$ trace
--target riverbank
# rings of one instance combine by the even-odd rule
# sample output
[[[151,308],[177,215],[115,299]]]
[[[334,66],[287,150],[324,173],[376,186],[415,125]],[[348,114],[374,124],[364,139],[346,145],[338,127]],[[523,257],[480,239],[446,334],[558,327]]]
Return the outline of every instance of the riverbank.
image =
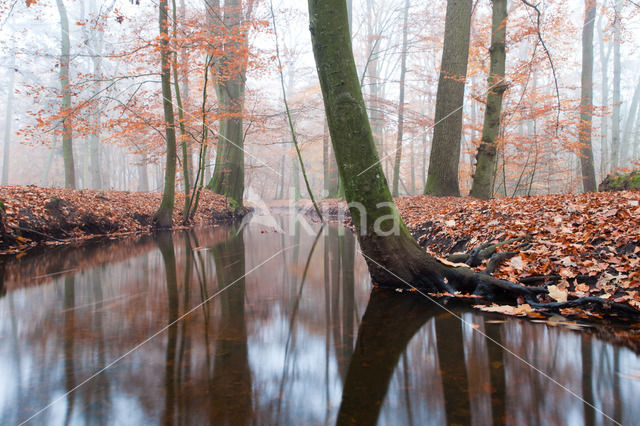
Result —
[[[603,193],[509,197],[483,201],[467,197],[436,197],[422,196],[400,197],[395,200],[401,215],[414,237],[428,253],[447,262],[466,263],[476,271],[487,271],[496,277],[528,285],[542,285],[553,289],[545,302],[559,302],[576,298],[595,297],[610,303],[624,303],[640,311],[640,190]],[[334,218],[347,206],[338,200],[323,200],[320,208]],[[477,254],[486,249],[483,256],[470,257],[475,248]]]
[[[148,233],[152,232],[152,218],[160,203],[162,193],[142,193],[118,191],[74,190],[55,188],[43,188],[35,186],[5,186],[0,189],[0,255],[20,255],[38,245],[56,245],[74,242],[100,237],[117,238],[125,236]],[[198,210],[188,227],[182,224],[182,209],[184,205],[184,194],[177,193],[173,218],[174,229],[183,229],[191,227],[228,223],[243,216],[248,210],[234,211],[225,197],[206,190],[201,193]]]

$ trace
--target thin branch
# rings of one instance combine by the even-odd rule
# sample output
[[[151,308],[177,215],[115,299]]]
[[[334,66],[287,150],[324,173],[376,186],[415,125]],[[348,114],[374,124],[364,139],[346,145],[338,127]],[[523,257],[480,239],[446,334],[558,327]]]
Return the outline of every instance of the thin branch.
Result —
[[[521,0],[524,4],[533,9],[534,9],[537,14],[537,32],[538,38],[545,51],[550,63],[552,71],[555,86],[557,102],[557,112],[555,132],[557,134],[559,126],[561,106],[558,81],[556,73],[556,69],[549,50],[546,45],[541,33],[541,13],[537,5],[534,5],[526,0]]]

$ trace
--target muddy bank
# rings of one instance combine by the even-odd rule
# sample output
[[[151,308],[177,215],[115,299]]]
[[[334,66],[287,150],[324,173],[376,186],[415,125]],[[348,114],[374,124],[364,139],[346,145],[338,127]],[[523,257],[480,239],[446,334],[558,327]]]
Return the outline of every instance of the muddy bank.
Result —
[[[152,232],[152,217],[160,203],[162,193],[142,193],[118,191],[74,190],[55,188],[43,188],[35,186],[6,186],[0,188],[0,255],[18,255],[38,245],[56,245],[102,237],[116,238],[124,236],[148,233]],[[205,190],[201,195],[198,210],[192,221],[186,226],[182,224],[182,210],[184,203],[184,194],[176,194],[176,199],[173,220],[174,229],[229,223],[242,217],[249,211],[245,209],[234,210],[225,197]]]

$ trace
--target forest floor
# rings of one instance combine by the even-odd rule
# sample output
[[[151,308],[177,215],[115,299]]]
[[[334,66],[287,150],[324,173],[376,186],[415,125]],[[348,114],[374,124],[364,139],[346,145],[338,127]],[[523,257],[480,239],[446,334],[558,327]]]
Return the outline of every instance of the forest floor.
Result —
[[[491,266],[493,276],[525,285],[545,286],[550,292],[540,302],[562,302],[578,298],[595,297],[612,304],[624,304],[640,311],[640,190],[598,193],[499,198],[485,201],[468,198],[416,196],[396,198],[396,203],[410,231],[426,251],[446,263],[458,265],[466,260],[475,271],[485,271],[492,257],[487,255],[470,262],[469,252],[486,250],[502,254],[498,263]],[[535,310],[524,303],[519,307],[501,306],[490,306],[485,309],[515,315],[537,316]],[[600,316],[597,312],[568,307],[560,310],[563,315]],[[337,200],[323,200],[332,213],[345,206]]]
[[[39,244],[55,245],[100,237],[120,238],[124,236],[152,232],[152,217],[159,205],[162,197],[162,193],[141,193],[117,191],[75,190],[55,188],[43,188],[35,186],[2,186],[0,190],[0,255],[15,255],[20,256]],[[184,194],[176,193],[175,207],[173,218],[174,229],[181,229],[196,226],[226,223],[237,218],[242,212],[235,212],[230,208],[226,197],[207,191],[202,191],[196,215],[188,226],[182,225],[182,209],[184,205]]]

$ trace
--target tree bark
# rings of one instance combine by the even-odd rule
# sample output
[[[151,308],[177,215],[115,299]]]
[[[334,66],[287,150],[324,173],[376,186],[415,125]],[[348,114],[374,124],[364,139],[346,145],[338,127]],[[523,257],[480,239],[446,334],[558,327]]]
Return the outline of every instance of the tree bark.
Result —
[[[402,148],[404,124],[404,112],[405,90],[406,64],[408,44],[408,13],[410,5],[409,0],[405,0],[403,23],[403,40],[401,56],[401,64],[399,88],[398,121],[397,138],[394,167],[392,194],[396,198],[399,194],[399,184],[400,166],[402,154]]]
[[[608,44],[607,52],[605,55],[605,48],[604,35],[601,27],[599,25],[599,51],[601,70],[601,105],[604,107],[609,105],[609,78],[608,74],[609,64],[609,60],[611,52],[611,44]],[[609,169],[609,165],[610,157],[608,151],[608,114],[603,114],[600,119],[601,126],[600,151],[600,170],[601,178],[605,177]]]
[[[171,71],[168,24],[169,20],[168,15],[168,7],[167,0],[160,0],[159,5],[159,18],[161,65],[161,80],[165,126],[166,150],[166,162],[163,197],[158,211],[154,214],[153,221],[155,227],[168,228],[172,226],[172,219],[175,197],[176,155],[176,139],[173,107],[171,85]]]
[[[593,44],[594,24],[596,12],[595,6],[595,0],[585,0],[585,14],[582,38],[582,65],[580,119],[579,128],[579,136],[581,145],[580,152],[580,156],[582,175],[583,192],[597,192],[597,186],[592,146],[592,127],[593,105]]]
[[[230,0],[225,2],[224,9],[223,24],[227,31],[234,34],[238,41],[226,41],[223,49],[224,53],[218,65],[216,92],[224,118],[220,120],[219,138],[216,156],[216,162],[213,175],[206,188],[229,198],[236,206],[242,206],[244,187],[244,140],[242,115],[243,111],[246,75],[247,59],[246,51],[248,47],[248,40],[246,32],[242,29],[243,19],[242,0]],[[242,61],[239,67],[233,66],[230,61]],[[220,77],[224,75],[231,75],[228,77]]]
[[[459,196],[458,168],[459,164],[465,82],[467,70],[472,6],[472,0],[448,0],[446,16],[444,42],[439,80],[436,100],[435,123],[427,180],[425,187],[425,195],[448,196]]]
[[[613,102],[612,125],[611,158],[611,171],[619,166],[620,144],[620,126],[621,78],[621,54],[620,50],[621,40],[621,10],[622,4],[621,0],[616,0],[615,6],[614,19],[613,53],[614,57],[613,72]]]
[[[317,70],[319,76],[331,138],[353,223],[373,281],[382,285],[403,286],[409,284],[433,290],[449,288],[444,278],[458,280],[459,285],[464,286],[466,272],[447,267],[425,253],[410,234],[400,216],[394,203],[376,151],[354,62],[348,28],[346,4],[344,0],[309,0],[310,29]]]
[[[497,152],[497,146],[496,141],[499,135],[503,95],[507,87],[504,81],[506,56],[505,42],[507,19],[507,0],[493,0],[492,25],[492,37],[490,51],[490,69],[488,81],[489,89],[487,96],[486,107],[481,142],[476,156],[477,162],[470,195],[482,199],[489,199],[493,197],[494,176]]]
[[[70,108],[71,104],[71,98],[69,74],[70,62],[70,52],[69,25],[67,13],[63,0],[56,0],[56,3],[60,18],[61,40],[60,68],[59,79],[61,87],[62,98],[62,102],[60,111],[62,119],[62,137],[65,183],[65,188],[75,189],[75,171],[72,142],[72,121]]]

